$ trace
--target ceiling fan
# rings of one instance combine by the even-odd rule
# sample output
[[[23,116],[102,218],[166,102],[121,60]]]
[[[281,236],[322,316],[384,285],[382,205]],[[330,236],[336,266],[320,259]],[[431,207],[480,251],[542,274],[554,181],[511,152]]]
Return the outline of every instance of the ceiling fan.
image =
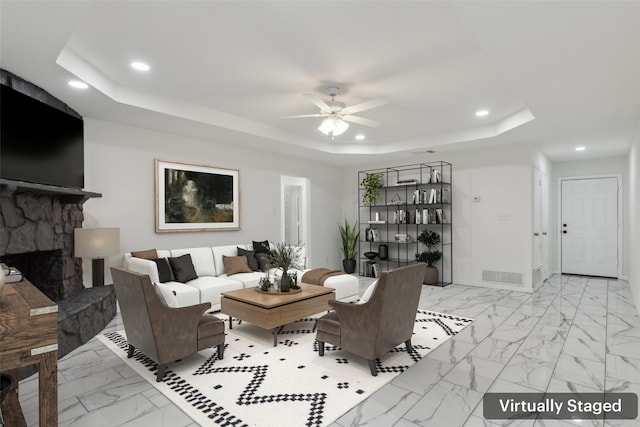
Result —
[[[316,95],[307,93],[302,94],[320,109],[320,113],[282,117],[282,119],[316,117],[325,117],[318,129],[326,135],[331,135],[332,139],[346,131],[349,126],[349,122],[372,127],[378,126],[378,122],[353,115],[353,114],[385,105],[389,103],[388,99],[384,97],[377,98],[347,107],[345,103],[334,100],[341,90],[338,86],[329,86],[326,90],[327,94],[331,97],[331,101],[324,101]]]

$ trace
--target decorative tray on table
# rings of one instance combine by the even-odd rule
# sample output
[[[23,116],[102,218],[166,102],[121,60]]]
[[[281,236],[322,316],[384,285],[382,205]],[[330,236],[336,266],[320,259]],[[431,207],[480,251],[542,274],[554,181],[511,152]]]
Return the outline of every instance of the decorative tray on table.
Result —
[[[272,285],[268,291],[262,291],[259,286],[255,288],[256,291],[261,293],[268,294],[289,294],[298,293],[302,291],[302,289],[301,288],[295,289],[291,288],[289,292],[285,292],[277,291],[276,292]]]

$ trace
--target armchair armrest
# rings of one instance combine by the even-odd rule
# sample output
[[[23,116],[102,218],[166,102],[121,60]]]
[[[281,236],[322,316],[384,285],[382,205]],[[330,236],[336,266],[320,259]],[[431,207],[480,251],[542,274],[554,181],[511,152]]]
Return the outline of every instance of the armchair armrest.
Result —
[[[353,304],[335,300],[329,300],[328,303],[330,307],[336,311],[340,320],[341,325],[348,324],[349,327],[359,331],[358,333],[368,330],[367,325],[370,324],[366,316],[367,312],[366,304]]]
[[[192,349],[197,352],[198,329],[198,325],[203,314],[211,308],[211,303],[207,302],[189,306],[174,308],[168,307],[161,302],[156,295],[152,295],[152,301],[148,301],[149,313],[153,330],[153,334],[157,344],[158,356],[163,364],[181,357],[176,351],[184,353],[184,349]]]

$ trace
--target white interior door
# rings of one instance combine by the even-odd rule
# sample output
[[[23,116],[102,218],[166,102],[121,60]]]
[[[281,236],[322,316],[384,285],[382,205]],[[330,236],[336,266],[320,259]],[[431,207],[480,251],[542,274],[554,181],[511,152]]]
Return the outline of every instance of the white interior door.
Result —
[[[561,241],[561,273],[611,277],[618,277],[618,183],[615,177],[599,178],[579,179],[562,181],[561,190],[561,221],[560,225]]]

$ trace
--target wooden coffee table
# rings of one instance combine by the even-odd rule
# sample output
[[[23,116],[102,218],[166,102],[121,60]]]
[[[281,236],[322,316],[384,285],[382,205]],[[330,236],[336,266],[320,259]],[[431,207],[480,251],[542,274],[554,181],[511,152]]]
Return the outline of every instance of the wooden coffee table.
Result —
[[[335,290],[331,288],[303,283],[299,283],[302,292],[290,293],[262,293],[253,288],[249,288],[222,293],[221,304],[221,312],[230,316],[229,321],[229,328],[232,329],[232,317],[243,320],[265,329],[271,329],[273,333],[274,346],[277,346],[277,335],[284,325],[311,315],[329,310],[328,301],[335,298]]]

